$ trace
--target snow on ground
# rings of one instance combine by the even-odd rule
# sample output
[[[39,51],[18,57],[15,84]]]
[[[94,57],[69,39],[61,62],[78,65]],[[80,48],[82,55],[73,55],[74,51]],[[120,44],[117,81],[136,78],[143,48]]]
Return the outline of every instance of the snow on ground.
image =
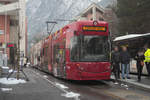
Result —
[[[80,94],[72,92],[68,92],[65,94],[60,95],[63,96],[67,98],[79,98]]]
[[[9,85],[13,85],[21,83],[26,83],[26,81],[21,79],[17,80],[16,78],[8,78],[8,81],[7,78],[0,78],[0,83],[3,84]]]
[[[59,87],[64,89],[68,89],[68,87],[64,85],[59,83],[55,83],[55,85]]]
[[[46,75],[42,76],[45,78],[48,78],[48,76]]]
[[[9,69],[9,67],[3,66],[2,65],[2,69]]]
[[[12,91],[12,88],[1,88],[1,89],[3,92]]]
[[[13,69],[11,69],[10,68],[9,73],[13,72]],[[15,69],[14,73],[18,72],[16,71]]]

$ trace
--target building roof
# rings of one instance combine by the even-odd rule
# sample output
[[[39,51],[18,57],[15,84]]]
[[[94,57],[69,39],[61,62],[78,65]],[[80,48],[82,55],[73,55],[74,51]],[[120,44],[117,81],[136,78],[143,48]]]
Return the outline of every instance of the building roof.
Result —
[[[87,13],[92,10],[93,7],[96,7],[97,10],[103,13],[105,12],[104,8],[95,3],[92,3],[91,5],[80,13],[79,14],[78,16],[77,14],[77,19],[82,16],[83,16]]]

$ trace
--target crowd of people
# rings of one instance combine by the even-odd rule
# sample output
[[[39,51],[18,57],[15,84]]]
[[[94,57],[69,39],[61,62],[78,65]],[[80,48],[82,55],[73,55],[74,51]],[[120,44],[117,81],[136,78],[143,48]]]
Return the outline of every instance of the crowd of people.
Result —
[[[120,51],[118,46],[115,46],[112,53],[112,65],[113,67],[112,72],[114,73],[116,81],[117,83],[117,80],[121,78],[124,79],[129,79],[131,78],[129,74],[130,70],[130,63],[131,57],[126,46],[124,46],[120,49],[122,50]],[[135,57],[132,57],[136,60],[137,64],[136,62],[137,69],[138,79],[139,83],[141,80],[142,71],[145,64],[147,69],[148,75],[150,78],[150,46],[148,46],[144,48],[140,48],[137,53]],[[121,76],[120,74],[121,71]]]

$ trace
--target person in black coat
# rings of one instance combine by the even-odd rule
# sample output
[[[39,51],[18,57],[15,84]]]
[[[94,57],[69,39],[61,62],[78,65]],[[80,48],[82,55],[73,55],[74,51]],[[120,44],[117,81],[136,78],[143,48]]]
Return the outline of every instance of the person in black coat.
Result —
[[[121,51],[120,56],[122,67],[121,65],[122,74],[122,78],[125,79],[125,77],[128,79],[130,79],[129,75],[130,67],[129,62],[130,64],[130,55],[128,51],[127,52],[127,47],[123,46],[125,47],[122,47],[122,53]],[[125,75],[126,72],[126,76]]]
[[[137,69],[138,77],[138,81],[141,81],[141,76],[144,64],[144,58],[145,60],[144,55],[144,49],[140,49],[135,57],[135,59],[137,62]]]
[[[119,77],[120,79],[120,64],[119,66],[120,60],[120,54],[119,50],[117,46],[116,47],[115,45],[114,50],[112,53],[112,60],[113,72],[114,72],[116,81],[118,80]]]

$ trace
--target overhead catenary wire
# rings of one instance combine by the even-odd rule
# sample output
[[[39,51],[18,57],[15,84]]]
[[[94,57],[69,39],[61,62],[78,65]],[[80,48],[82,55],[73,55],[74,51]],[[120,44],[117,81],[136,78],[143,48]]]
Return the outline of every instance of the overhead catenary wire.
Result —
[[[46,21],[47,27],[47,33],[50,35],[52,32],[56,24],[58,24],[58,22],[66,21],[71,22],[76,21],[78,20],[74,20],[62,19],[54,19],[50,21]],[[49,29],[49,24],[52,24],[52,26],[50,30]]]
[[[78,20],[73,20],[61,19],[53,19],[56,21],[76,21]]]
[[[56,21],[46,21],[47,27],[47,33],[50,35],[54,28],[57,23]],[[49,32],[49,24],[52,24],[52,26]]]

